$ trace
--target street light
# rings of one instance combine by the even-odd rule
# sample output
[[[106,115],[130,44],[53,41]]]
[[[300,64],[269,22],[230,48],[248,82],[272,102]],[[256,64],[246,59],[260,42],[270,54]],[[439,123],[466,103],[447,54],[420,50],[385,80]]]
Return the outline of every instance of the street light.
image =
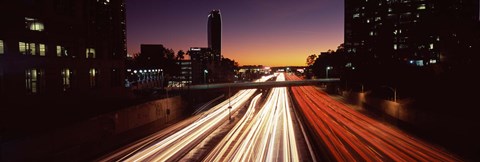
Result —
[[[327,66],[326,69],[326,78],[328,78],[328,71],[334,68],[330,66]]]
[[[397,95],[396,88],[394,88],[387,86],[380,86],[383,87],[387,88],[393,92],[394,96],[393,102],[397,103]],[[400,106],[395,107],[397,108],[397,113],[396,111],[397,117],[397,126],[400,119]]]
[[[381,86],[387,88],[393,92],[394,96],[394,97],[393,101],[396,102],[397,102],[397,95],[396,88],[394,88],[387,86]]]
[[[230,87],[229,85],[229,98],[228,96],[229,101],[229,105],[228,109],[229,111],[229,121],[231,121],[231,111],[232,107],[230,103],[231,94]]]
[[[206,77],[207,73],[208,75],[208,70],[205,69],[204,72],[204,84],[207,84]]]
[[[161,75],[161,87],[163,91],[164,88],[164,76],[163,69],[160,69]],[[158,82],[157,81],[157,83],[158,83]]]

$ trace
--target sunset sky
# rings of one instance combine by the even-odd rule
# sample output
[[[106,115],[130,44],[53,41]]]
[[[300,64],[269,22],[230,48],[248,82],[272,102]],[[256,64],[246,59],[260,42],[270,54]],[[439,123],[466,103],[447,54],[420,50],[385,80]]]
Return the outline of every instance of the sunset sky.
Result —
[[[251,65],[284,66],[288,65],[305,66],[306,57],[311,54],[315,54],[335,48],[343,42],[344,7],[343,0],[127,0],[127,32],[128,52],[131,54],[140,52],[140,44],[161,44],[176,51],[181,50],[187,51],[191,47],[207,47],[207,15],[213,9],[220,9],[222,18],[222,53],[225,57],[236,60],[240,65]]]

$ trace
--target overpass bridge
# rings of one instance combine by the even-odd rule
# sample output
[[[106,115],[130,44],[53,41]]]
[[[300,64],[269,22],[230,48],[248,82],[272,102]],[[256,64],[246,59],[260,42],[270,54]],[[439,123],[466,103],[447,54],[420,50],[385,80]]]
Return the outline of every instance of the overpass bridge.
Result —
[[[168,90],[199,90],[220,89],[230,88],[235,89],[248,89],[263,88],[284,87],[299,86],[316,85],[322,83],[327,83],[338,82],[341,80],[338,78],[330,78],[326,79],[313,79],[309,80],[291,81],[278,81],[256,82],[252,82],[230,83],[225,83],[211,84],[193,85],[186,87],[177,88],[175,87],[169,87]]]

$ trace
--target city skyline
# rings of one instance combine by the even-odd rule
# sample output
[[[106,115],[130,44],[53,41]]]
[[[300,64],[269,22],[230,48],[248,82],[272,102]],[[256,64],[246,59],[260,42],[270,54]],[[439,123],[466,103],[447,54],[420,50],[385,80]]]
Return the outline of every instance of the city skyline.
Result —
[[[472,94],[478,89],[477,54],[480,49],[480,0],[452,0],[448,1],[420,0],[286,0],[267,1],[249,0],[231,2],[216,0],[195,1],[191,0],[32,0],[0,1],[0,19],[5,22],[0,29],[0,161],[287,161],[480,161],[480,131],[476,131],[478,121],[477,96]]]
[[[218,1],[197,2],[187,0],[179,2],[173,1],[134,3],[127,1],[127,41],[129,54],[139,53],[140,44],[161,44],[176,51],[180,50],[188,51],[189,47],[208,46],[207,34],[207,16],[210,11],[215,9],[222,10],[222,55],[236,61],[241,65],[255,65],[260,64],[268,66],[304,66],[306,57],[311,54],[318,54],[329,49],[335,50],[343,41],[343,1],[307,1],[297,2],[283,0],[275,3],[247,1],[229,3]]]

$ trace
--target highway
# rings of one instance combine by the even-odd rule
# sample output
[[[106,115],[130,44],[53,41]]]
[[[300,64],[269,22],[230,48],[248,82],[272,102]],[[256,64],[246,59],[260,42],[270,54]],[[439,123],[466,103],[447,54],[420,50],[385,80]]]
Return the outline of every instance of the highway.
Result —
[[[296,133],[293,124],[293,115],[290,109],[291,103],[287,92],[287,88],[283,87],[281,88],[273,88],[267,97],[265,104],[254,114],[256,101],[254,99],[246,114],[241,120],[213,150],[203,161],[300,161],[299,152],[297,148],[298,142],[296,138]],[[277,75],[277,81],[281,81],[285,80],[283,73]]]
[[[310,127],[316,134],[321,141],[320,145],[324,147],[329,157],[322,157],[329,161],[462,161],[454,156],[436,147],[396,129],[366,116],[331,98],[323,92],[318,90],[313,86],[301,86],[297,87],[291,87],[292,93],[307,121]],[[293,75],[287,75],[287,79],[292,80],[299,80],[301,79]]]
[[[132,145],[132,147],[139,147],[137,148],[126,148],[123,150],[117,151],[121,153],[115,153],[99,161],[174,161],[178,160],[200,142],[214,130],[218,128],[223,123],[228,120],[229,111],[228,108],[231,104],[231,111],[234,112],[249,100],[255,93],[256,89],[248,89],[246,90],[241,90],[229,99],[215,106],[208,111],[201,114],[199,118],[195,121],[181,129],[176,130],[173,134],[165,135],[157,137],[151,137],[144,140],[152,141],[152,139],[157,139],[153,142],[139,141],[135,143],[142,144],[140,148],[138,145]],[[267,80],[274,76],[270,76],[268,77],[264,77],[256,82],[262,82]],[[125,150],[132,150],[130,153],[125,153]],[[126,155],[123,157],[118,157],[118,155]]]

